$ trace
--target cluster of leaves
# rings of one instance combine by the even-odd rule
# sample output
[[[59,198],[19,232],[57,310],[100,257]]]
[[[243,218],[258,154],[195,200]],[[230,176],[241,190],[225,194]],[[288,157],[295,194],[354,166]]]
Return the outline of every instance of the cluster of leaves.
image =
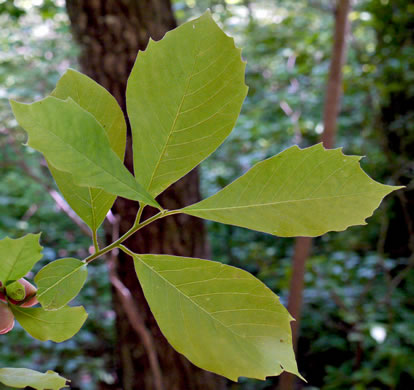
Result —
[[[29,134],[28,144],[43,153],[54,177],[67,201],[93,232],[95,253],[82,261],[68,258],[55,261],[42,269],[34,279],[39,288],[37,297],[43,308],[11,308],[17,319],[34,337],[60,342],[74,334],[86,318],[82,309],[65,307],[79,292],[86,278],[86,265],[116,247],[132,256],[145,295],[161,329],[173,346],[198,366],[235,380],[241,375],[260,379],[286,371],[299,375],[291,346],[290,317],[275,295],[257,279],[244,271],[212,261],[157,255],[134,254],[120,244],[129,236],[153,221],[180,212],[212,220],[287,237],[300,235],[317,236],[331,230],[340,231],[351,225],[363,224],[384,196],[396,188],[375,183],[360,169],[358,156],[344,156],[340,150],[326,150],[320,145],[302,150],[295,147],[256,165],[244,175],[210,198],[180,210],[164,210],[153,198],[197,165],[217,148],[232,130],[247,90],[244,84],[244,64],[232,40],[222,32],[207,13],[169,33],[159,42],[150,42],[147,50],[139,55],[128,83],[127,103],[133,136],[135,178],[128,172],[122,162],[125,145],[125,125],[122,114],[113,97],[86,76],[70,70],[63,76],[51,96],[30,105],[12,102],[13,111],[20,124]],[[118,195],[141,203],[135,224],[127,234],[102,250],[97,246],[96,231]],[[145,221],[140,221],[142,209],[147,205],[159,208],[159,213]],[[32,325],[38,316],[42,319],[34,331]],[[1,281],[6,287],[15,280],[5,280]],[[20,315],[25,310],[31,310],[30,315]],[[78,313],[67,318],[67,312]],[[51,329],[56,321],[61,325]]]

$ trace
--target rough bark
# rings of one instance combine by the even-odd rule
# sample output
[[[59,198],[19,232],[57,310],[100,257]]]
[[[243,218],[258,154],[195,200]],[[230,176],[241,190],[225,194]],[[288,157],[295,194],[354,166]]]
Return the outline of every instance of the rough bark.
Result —
[[[115,96],[123,109],[125,109],[125,91],[127,79],[138,51],[146,48],[149,37],[155,40],[161,39],[166,32],[176,26],[169,0],[67,0],[67,9],[71,21],[73,33],[81,48],[79,60],[83,72],[90,76],[107,89]],[[120,252],[116,268],[111,270],[113,277],[119,277],[114,296],[114,304],[117,315],[117,344],[119,387],[125,390],[138,389],[147,390],[160,389],[160,382],[165,390],[219,390],[225,387],[225,380],[194,366],[186,359],[172,349],[161,333],[149,309],[138,283],[132,261]],[[208,257],[208,248],[202,222],[189,216],[179,215],[173,217],[169,217],[150,225],[128,240],[126,244],[132,251],[144,253],[163,253],[204,258]],[[158,200],[163,207],[170,209],[179,208],[200,200],[198,172],[194,170],[160,196]],[[126,232],[133,224],[137,210],[137,203],[123,199],[118,199],[112,211],[119,217],[119,234]],[[153,344],[155,351],[151,356],[152,361],[156,358],[161,371],[162,378],[154,378],[154,373],[144,346]],[[138,314],[141,318],[140,327],[144,326],[150,332],[140,332],[137,325],[133,327],[128,319]],[[132,172],[132,153],[129,137],[125,163]],[[130,292],[135,303],[135,310],[127,312],[124,308]],[[145,209],[143,218],[152,214],[152,209]],[[142,340],[142,334],[149,336],[151,340]]]
[[[346,38],[349,27],[348,15],[350,10],[350,0],[338,0],[335,12],[335,21],[334,40],[329,73],[325,98],[323,117],[324,129],[321,139],[325,148],[331,148],[334,146],[339,108],[342,92],[342,69],[346,54]],[[294,254],[292,265],[293,269],[288,304],[288,309],[290,313],[296,320],[292,325],[293,345],[296,352],[297,349],[298,337],[300,326],[302,299],[304,284],[305,267],[306,261],[311,253],[312,239],[308,237],[298,237],[295,242]],[[279,386],[280,390],[291,390],[294,388],[295,376],[286,373],[282,375]]]

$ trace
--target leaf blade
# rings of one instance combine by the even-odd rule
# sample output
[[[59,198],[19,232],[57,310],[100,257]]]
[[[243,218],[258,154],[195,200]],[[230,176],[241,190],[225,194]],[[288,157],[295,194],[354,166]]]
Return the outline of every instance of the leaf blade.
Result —
[[[330,231],[341,231],[350,226],[366,224],[365,219],[372,215],[384,196],[401,187],[388,186],[375,182],[362,170],[359,164],[360,156],[345,156],[340,149],[324,149],[321,143],[302,150],[296,146],[289,148],[277,155],[255,165],[245,174],[214,195],[200,202],[182,209],[183,213],[219,222],[243,227],[284,237],[301,236],[318,236]]]
[[[122,111],[115,99],[108,91],[93,80],[87,76],[72,69],[68,69],[60,79],[51,95],[59,99],[64,100],[70,97],[80,106],[85,110],[93,115],[97,121],[101,124],[107,135],[111,149],[115,152],[122,161],[124,160],[126,141],[126,125]],[[107,213],[114,203],[116,196],[99,189],[78,186],[74,183],[70,174],[66,172],[57,170],[52,164],[48,164],[51,172],[59,189],[71,207],[93,231],[96,231],[103,221]]]
[[[34,278],[38,288],[37,295],[37,299],[44,309],[50,311],[59,309],[63,307],[76,297],[82,288],[87,278],[88,273],[86,264],[78,259],[70,258],[64,258],[52,262],[41,269]]]
[[[58,390],[67,387],[66,385],[67,379],[60,376],[55,372],[51,371],[47,371],[46,373],[41,373],[33,370],[22,368],[0,368],[0,380],[4,385],[16,388],[25,388],[29,386],[38,390]]]
[[[120,159],[111,148],[106,134],[102,127],[92,115],[83,109],[70,98],[64,101],[53,97],[48,97],[40,101],[30,104],[25,104],[11,101],[12,108],[15,116],[19,123],[29,134],[28,145],[43,153],[50,163],[58,169],[70,173],[75,183],[81,186],[100,188],[115,195],[143,202],[154,207],[159,208],[158,204],[134,178],[125,167]]]
[[[9,281],[15,281],[25,276],[42,257],[42,247],[39,243],[40,237],[40,233],[38,234],[29,234],[19,239],[12,239],[8,237],[0,240],[1,265],[0,268],[0,280],[4,285]]]
[[[286,309],[280,304],[277,296],[257,279],[245,271],[219,263],[205,260],[164,255],[140,255],[134,254],[135,268],[146,298],[161,330],[168,340],[177,351],[183,354],[197,366],[224,376],[235,381],[241,376],[263,379],[270,375],[279,375],[283,369],[299,376],[291,343],[290,316]]]
[[[235,47],[233,39],[227,36],[214,22],[208,11],[199,18],[186,23],[167,33],[163,39],[157,42],[151,41],[144,52],[140,52],[128,81],[127,92],[127,106],[133,135],[134,169],[137,179],[154,197],[196,166],[216,149],[230,133],[240,112],[241,106],[247,92],[247,88],[244,82],[245,63],[241,59],[240,50]],[[159,128],[154,132],[154,125]]]
[[[16,319],[25,330],[33,337],[41,341],[45,341],[50,340],[59,343],[67,340],[75,335],[80,329],[86,320],[88,315],[82,306],[76,307],[65,307],[55,311],[46,311],[41,308],[24,308],[13,305],[9,305]]]

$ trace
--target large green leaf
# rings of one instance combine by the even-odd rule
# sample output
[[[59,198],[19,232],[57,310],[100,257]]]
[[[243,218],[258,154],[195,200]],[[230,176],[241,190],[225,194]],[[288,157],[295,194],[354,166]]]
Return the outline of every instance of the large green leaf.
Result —
[[[86,263],[74,258],[65,258],[54,261],[42,268],[35,277],[35,282],[38,288],[37,294],[37,298],[39,302],[45,310],[55,310],[60,309],[76,297],[86,281],[88,273]]]
[[[11,101],[14,114],[19,123],[29,134],[28,145],[44,154],[47,159],[55,168],[70,173],[74,182],[82,186],[100,188],[115,195],[143,202],[154,207],[160,206],[135,179],[126,168],[116,153],[112,150],[106,133],[95,117],[83,109],[70,98],[64,101],[53,97],[48,97],[40,101],[30,104],[25,104]]]
[[[223,223],[244,227],[284,237],[299,236],[318,236],[330,231],[341,231],[352,225],[366,225],[365,219],[370,216],[380,203],[384,196],[399,188],[378,183],[373,180],[361,169],[358,156],[345,156],[340,149],[327,150],[320,144],[304,149],[294,146],[271,158],[257,164],[244,175],[213,196],[183,209],[183,213]]]
[[[0,280],[4,285],[9,281],[15,281],[25,276],[42,257],[42,248],[39,243],[40,234],[29,234],[19,239],[11,239],[7,237],[1,240],[0,241]]]
[[[10,304],[10,306],[16,319],[20,324],[30,335],[39,340],[44,341],[51,340],[55,342],[62,342],[74,336],[80,329],[86,320],[88,315],[83,307],[65,307],[55,311],[46,311],[42,308],[24,308]]]
[[[69,97],[73,99],[77,104],[87,111],[92,114],[106,132],[111,148],[123,162],[126,142],[126,125],[122,111],[115,99],[108,91],[93,80],[85,75],[69,68],[58,82],[56,87],[51,95],[63,100]],[[72,208],[85,222],[95,232],[103,221],[108,211],[112,206],[116,198],[116,196],[99,189],[78,186],[74,183],[70,174],[66,172],[57,170],[53,165],[49,164],[51,172],[60,190],[67,201]]]
[[[292,345],[290,323],[292,319],[286,309],[281,305],[277,296],[261,282],[246,271],[212,261],[163,255],[138,255],[134,256],[135,268],[146,298],[161,330],[168,340],[177,351],[183,354],[193,363],[202,368],[216,373],[235,381],[241,376],[263,379],[267,376],[278,375],[284,370],[300,376],[297,369]]]
[[[216,149],[230,133],[240,112],[241,106],[247,92],[247,88],[244,82],[245,63],[241,59],[240,50],[235,47],[233,39],[227,36],[214,22],[209,11],[199,18],[186,23],[174,30],[167,33],[158,43],[151,40],[146,50],[139,53],[128,82],[127,91],[127,106],[133,134],[134,168],[136,178],[153,196],[157,195],[196,166]]]
[[[0,368],[0,381],[5,385],[16,388],[25,388],[29,386],[37,390],[58,390],[67,387],[65,383],[69,381],[56,373],[52,371],[48,371],[45,373],[41,373],[30,369],[20,368]]]

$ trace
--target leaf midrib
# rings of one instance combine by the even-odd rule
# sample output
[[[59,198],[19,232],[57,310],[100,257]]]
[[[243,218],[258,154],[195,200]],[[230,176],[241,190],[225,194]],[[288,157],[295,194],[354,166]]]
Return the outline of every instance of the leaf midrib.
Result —
[[[128,183],[127,183],[119,178],[119,177],[114,175],[103,167],[103,166],[96,164],[96,162],[90,159],[88,155],[83,153],[73,146],[72,144],[68,143],[62,138],[57,134],[51,131],[48,131],[48,133],[54,136],[60,140],[64,145],[69,147],[78,154],[80,155],[91,163],[95,166],[102,170],[106,173],[112,178],[116,179],[117,182],[122,184],[129,188],[130,189],[135,193],[139,195],[140,195],[138,191]],[[110,147],[110,151],[112,151],[113,153],[113,151]],[[138,183],[135,180],[134,181],[134,183]],[[85,187],[90,188],[89,185]],[[102,189],[104,188],[100,187],[98,187]],[[38,123],[37,126],[39,127]],[[103,128],[102,131],[104,131]],[[118,194],[113,194],[116,195]]]
[[[156,173],[163,158],[164,157],[167,146],[170,141],[172,134],[174,134],[175,127],[178,119],[181,114],[181,110],[189,88],[191,79],[194,77],[194,72],[198,57],[201,51],[200,46],[198,52],[195,56],[194,62],[191,71],[190,71],[186,82],[186,86],[180,103],[175,116],[174,120],[172,124],[167,138],[165,142],[159,158],[154,168],[147,188],[150,193],[151,187],[153,182],[155,178],[155,173]]]
[[[230,206],[215,208],[196,208],[196,203],[193,208],[192,206],[182,209],[183,212],[187,210],[190,211],[213,211],[234,209],[238,209],[256,207],[263,207],[275,205],[293,203],[314,201],[340,198],[351,197],[362,195],[373,194],[379,193],[382,191],[374,191],[370,192],[365,192],[350,194],[331,196],[312,198],[296,199],[292,200],[280,201],[264,203],[252,204],[248,204],[240,206]]]

